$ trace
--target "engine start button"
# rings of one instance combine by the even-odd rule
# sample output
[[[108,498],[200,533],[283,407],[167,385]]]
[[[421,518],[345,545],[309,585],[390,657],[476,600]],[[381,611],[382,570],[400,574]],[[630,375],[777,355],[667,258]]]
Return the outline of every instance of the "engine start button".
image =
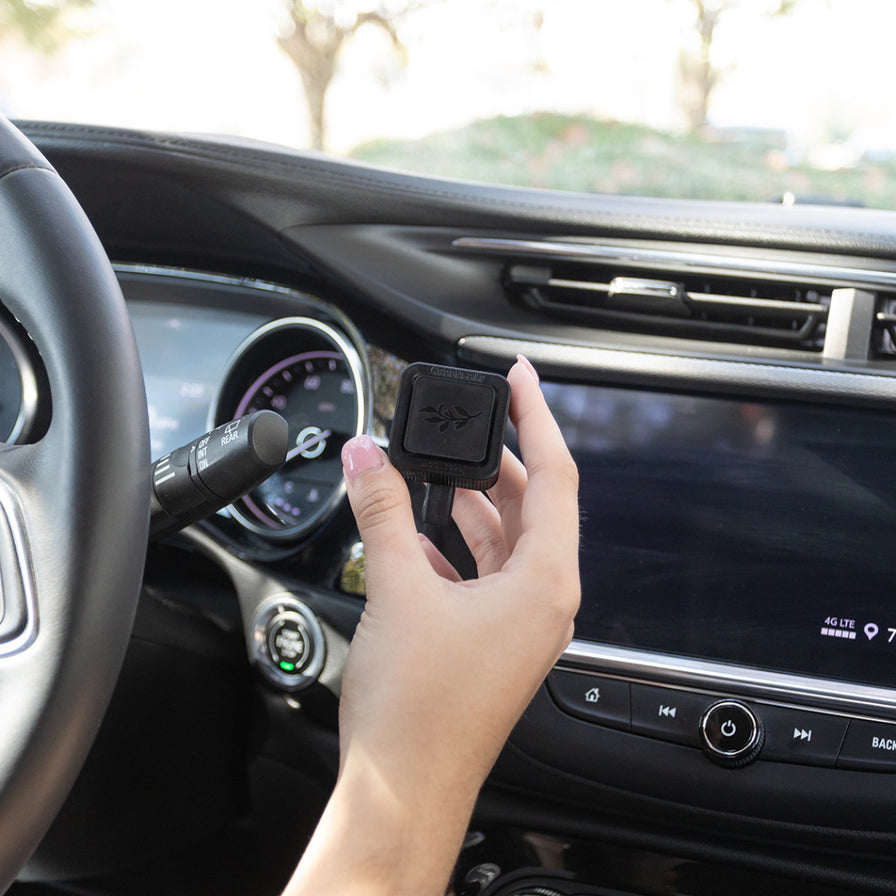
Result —
[[[309,640],[304,619],[297,613],[288,610],[279,614],[271,621],[267,635],[267,643],[270,661],[279,669],[289,674],[300,674],[310,659]]]
[[[758,755],[764,743],[764,731],[761,722],[751,709],[741,702],[732,700],[725,700],[713,704],[703,715],[700,722],[700,733],[703,750],[709,758],[718,763],[732,768],[743,766],[753,761]]]

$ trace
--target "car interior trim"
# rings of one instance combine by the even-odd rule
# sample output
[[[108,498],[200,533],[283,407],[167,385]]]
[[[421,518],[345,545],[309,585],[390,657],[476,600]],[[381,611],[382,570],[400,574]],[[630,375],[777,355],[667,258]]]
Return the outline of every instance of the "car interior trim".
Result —
[[[653,683],[665,682],[688,688],[718,690],[771,696],[791,703],[805,701],[823,705],[834,705],[843,710],[856,710],[863,712],[896,711],[896,691],[857,683],[819,679],[805,676],[638,650],[573,639],[558,664],[565,668],[585,668],[631,679]]]
[[[890,404],[896,400],[896,378],[891,371],[880,369],[857,371],[779,361],[772,363],[741,359],[723,359],[542,342],[487,336],[468,336],[459,340],[458,353],[466,362],[500,366],[511,363],[518,353],[524,353],[534,364],[544,366],[543,374],[555,374],[581,381],[619,382],[627,379],[673,387],[697,386],[712,391],[752,392],[758,396],[840,402],[846,400],[874,405]]]
[[[558,258],[649,267],[654,266],[672,267],[693,272],[709,272],[742,275],[746,273],[768,279],[781,278],[891,288],[896,288],[896,272],[830,265],[820,262],[806,262],[763,256],[711,254],[692,251],[669,250],[631,245],[617,245],[539,240],[525,240],[490,237],[460,237],[452,241],[452,248],[468,251],[530,257]]]
[[[319,305],[324,303],[307,293],[302,293],[295,289],[265,280],[170,266],[115,261],[111,264],[118,275],[144,275],[156,277],[166,277],[184,280],[190,280],[213,285],[220,285],[243,288],[250,290],[260,290],[295,297],[301,296],[306,301],[313,298]],[[348,321],[336,307],[327,304],[328,312]]]

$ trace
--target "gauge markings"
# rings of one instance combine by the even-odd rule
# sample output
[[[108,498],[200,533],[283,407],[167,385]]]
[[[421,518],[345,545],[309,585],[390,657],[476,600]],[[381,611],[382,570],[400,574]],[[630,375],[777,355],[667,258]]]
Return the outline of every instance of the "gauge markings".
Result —
[[[275,410],[287,420],[292,447],[279,471],[233,506],[234,517],[256,532],[282,537],[303,531],[335,504],[343,486],[340,452],[344,442],[361,430],[362,400],[358,394],[361,383],[361,367],[354,352],[343,348],[342,340],[317,331],[315,327],[296,327],[296,340],[316,349],[292,353],[272,365],[258,366],[250,384],[240,395],[232,414],[236,418],[250,412],[265,409]],[[258,359],[266,356],[259,348]]]

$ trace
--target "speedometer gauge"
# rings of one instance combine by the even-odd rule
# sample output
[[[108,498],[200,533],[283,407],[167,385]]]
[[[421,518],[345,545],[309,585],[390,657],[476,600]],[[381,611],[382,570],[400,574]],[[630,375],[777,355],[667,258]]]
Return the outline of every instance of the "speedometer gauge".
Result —
[[[253,334],[237,351],[214,411],[214,425],[263,409],[274,410],[285,418],[289,426],[289,447],[285,464],[278,472],[230,508],[234,517],[251,531],[278,539],[295,539],[323,521],[345,493],[340,455],[344,441],[364,431],[367,411],[365,371],[359,355],[347,337],[329,325],[309,318],[290,318],[270,323]]]

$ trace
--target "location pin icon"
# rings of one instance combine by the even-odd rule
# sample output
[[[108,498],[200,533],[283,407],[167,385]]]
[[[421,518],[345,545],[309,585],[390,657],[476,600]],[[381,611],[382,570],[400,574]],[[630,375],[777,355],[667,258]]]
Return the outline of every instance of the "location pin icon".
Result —
[[[869,640],[873,639],[879,632],[879,627],[873,623],[869,623],[864,626],[864,631],[866,635]]]

